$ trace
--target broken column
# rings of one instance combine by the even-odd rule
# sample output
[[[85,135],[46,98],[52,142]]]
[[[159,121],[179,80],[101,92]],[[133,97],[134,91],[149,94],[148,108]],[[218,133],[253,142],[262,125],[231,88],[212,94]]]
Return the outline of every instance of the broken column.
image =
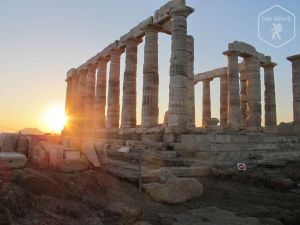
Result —
[[[137,60],[137,47],[138,45],[141,41],[133,37],[129,37],[125,42],[126,48],[125,71],[124,73],[123,90],[122,115],[121,118],[121,128],[131,128],[136,127],[136,82]]]
[[[202,125],[205,129],[207,126],[207,121],[211,119],[211,104],[210,87],[210,81],[213,79],[206,79],[204,80],[203,81],[203,101],[202,118]]]
[[[247,100],[248,106],[247,119],[246,124],[247,122],[247,128],[252,129],[256,129],[261,127],[261,113],[262,115],[261,106],[261,92],[260,71],[260,63],[258,59],[253,56],[249,56],[244,58],[245,64],[245,71],[247,78],[248,82],[247,83]]]
[[[85,126],[87,132],[90,133],[94,127],[94,122],[95,102],[95,86],[96,76],[95,78],[96,73],[97,65],[93,64],[89,64],[88,67],[87,79],[86,88],[85,110],[85,115],[86,119]]]
[[[241,114],[240,103],[239,82],[239,67],[238,60],[239,52],[235,51],[228,51],[223,53],[228,56],[228,72],[227,70],[228,82],[228,127],[234,129],[240,129],[241,125]]]
[[[144,62],[143,73],[144,73],[143,80],[143,90],[142,113],[142,117],[141,126],[145,128],[153,127],[158,125],[158,117],[159,113],[158,102],[159,80],[158,69],[158,32],[160,28],[159,26],[153,24],[149,24],[144,28],[145,34],[144,58]]]
[[[292,75],[293,93],[293,105],[294,125],[294,130],[296,133],[300,133],[300,54],[296,55],[294,55],[286,58],[292,62]]]
[[[188,15],[192,13],[193,9],[189,7],[182,6],[171,9],[169,13],[172,18],[172,40],[170,74],[169,97],[169,110],[168,127],[181,128],[179,129],[186,128],[187,122],[187,104],[188,100],[187,96],[187,81],[188,77],[187,64],[187,19]]]
[[[195,100],[194,81],[194,40],[193,36],[189,35],[187,37],[187,57],[188,77],[187,82],[188,100],[188,115],[187,126],[190,127],[195,127]]]
[[[107,65],[108,59],[104,57],[100,57],[98,61],[97,81],[96,90],[95,109],[95,127],[96,129],[100,129],[105,127],[105,116],[106,98],[106,83],[107,77],[106,79],[107,73]]]
[[[108,98],[107,102],[108,104],[107,109],[107,113],[106,128],[119,128],[119,123],[120,103],[119,104],[120,96],[120,57],[124,50],[116,48],[113,48],[110,52],[111,60],[110,64],[110,68],[108,94]]]
[[[225,127],[227,127],[228,109],[228,78],[227,74],[220,76],[220,126],[224,128]]]
[[[276,105],[275,89],[274,74],[274,67],[278,64],[270,62],[263,65],[264,71],[265,94],[265,129],[268,131],[276,131],[277,122]]]

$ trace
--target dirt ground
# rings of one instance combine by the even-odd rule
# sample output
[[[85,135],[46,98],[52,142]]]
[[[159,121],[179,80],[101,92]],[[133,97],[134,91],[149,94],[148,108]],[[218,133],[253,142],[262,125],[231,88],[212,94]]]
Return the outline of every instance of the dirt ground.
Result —
[[[59,173],[54,171],[34,169],[30,166],[21,170],[12,171],[2,168],[0,178],[0,225],[82,225],[122,225],[130,225],[140,221],[146,221],[153,225],[170,225],[174,223],[175,216],[190,210],[204,207],[213,206],[235,212],[239,216],[248,216],[258,218],[262,224],[271,225],[269,217],[276,219],[285,225],[300,225],[300,192],[292,190],[266,188],[262,183],[235,179],[228,177],[221,178],[212,176],[199,179],[204,187],[204,196],[178,205],[167,205],[154,202],[147,194],[139,191],[137,186],[103,172],[101,169],[96,169],[73,173]],[[272,225],[277,223],[273,221]]]

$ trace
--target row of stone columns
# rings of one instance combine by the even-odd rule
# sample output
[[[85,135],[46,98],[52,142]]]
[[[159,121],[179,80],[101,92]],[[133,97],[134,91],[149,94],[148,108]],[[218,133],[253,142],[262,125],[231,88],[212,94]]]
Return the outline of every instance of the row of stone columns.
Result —
[[[220,126],[235,129],[245,128],[250,129],[256,129],[261,127],[261,117],[262,113],[261,108],[261,93],[260,70],[261,64],[259,60],[253,56],[244,56],[244,61],[242,69],[239,68],[238,58],[240,53],[236,51],[228,51],[224,53],[228,58],[227,74],[224,75],[220,75]],[[269,63],[265,63],[263,64],[265,79],[265,128],[271,130],[277,125],[275,92],[274,75],[274,68],[276,64],[271,62],[271,58],[268,58]],[[210,83],[213,78],[208,78],[203,80],[203,107],[202,111],[203,125],[206,120],[211,118]]]
[[[87,132],[94,129],[109,128],[132,128],[136,127],[136,98],[137,54],[138,44],[143,40],[132,37],[125,39],[125,67],[123,86],[123,96],[122,103],[121,124],[119,124],[120,112],[120,59],[121,55],[124,51],[122,48],[114,48],[110,50],[108,57],[101,57],[97,59],[97,64],[91,63],[84,67],[69,72],[73,73],[67,81],[67,88],[66,111],[71,117],[76,127],[83,129]],[[178,8],[174,8],[169,12],[172,19],[172,52],[170,68],[169,107],[169,119],[168,123],[170,127],[177,127],[184,128],[187,126],[194,126],[195,121],[194,116],[194,89],[193,85],[194,79],[194,44],[193,37],[187,35],[187,17],[193,10],[186,6]],[[150,24],[144,27],[145,36],[145,40],[143,78],[143,87],[142,120],[141,127],[147,128],[158,126],[158,116],[159,112],[158,103],[158,89],[159,85],[158,64],[158,33],[161,29],[161,26],[154,24]],[[108,84],[107,106],[106,103],[106,98],[107,64],[110,60],[110,67]],[[69,112],[71,101],[74,105],[74,115]],[[74,88],[76,95],[76,99],[70,94]],[[106,105],[107,107],[106,119],[105,116],[105,109]],[[72,84],[77,78],[77,84]]]

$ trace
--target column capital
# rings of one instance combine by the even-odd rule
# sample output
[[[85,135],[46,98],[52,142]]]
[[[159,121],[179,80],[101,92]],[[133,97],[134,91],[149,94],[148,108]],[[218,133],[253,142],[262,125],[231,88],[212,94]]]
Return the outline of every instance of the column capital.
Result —
[[[136,46],[142,42],[142,39],[139,39],[132,36],[128,37],[124,42],[126,47],[129,46]]]
[[[75,68],[71,68],[67,73],[67,76],[66,81],[70,80],[71,78],[77,74],[77,70]]]
[[[292,62],[296,61],[300,61],[300,54],[296,54],[298,55],[295,55],[287,57],[287,61],[288,60]]]
[[[180,7],[175,7],[170,9],[169,14],[172,18],[179,16],[183,16],[187,18],[190,14],[194,12],[194,9],[192,7],[184,6],[178,6]]]
[[[205,78],[207,79],[203,79],[202,82],[205,83],[209,83],[214,79],[212,78]]]
[[[105,64],[109,61],[109,58],[108,57],[104,57],[102,56],[98,58],[97,63],[98,66]]]
[[[269,67],[274,68],[276,65],[277,67],[277,64],[273,62],[269,62],[262,65],[263,68],[271,68]]]
[[[97,64],[91,63],[87,65],[88,72],[89,71],[94,71],[92,72],[96,71],[97,67]]]
[[[149,24],[142,28],[142,29],[145,33],[150,32],[158,32],[162,30],[162,26],[161,26],[157,24],[151,23]]]
[[[240,52],[238,51],[232,50],[228,50],[224,52],[223,51],[223,55],[230,56],[239,56],[240,54]]]
[[[110,51],[110,56],[120,56],[123,52],[124,54],[124,49],[116,48],[112,48]]]

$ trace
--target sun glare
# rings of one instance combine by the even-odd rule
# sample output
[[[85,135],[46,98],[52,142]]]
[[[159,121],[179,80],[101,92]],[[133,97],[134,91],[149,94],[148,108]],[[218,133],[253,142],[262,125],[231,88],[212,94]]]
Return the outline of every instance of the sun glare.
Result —
[[[45,128],[51,132],[55,132],[56,133],[61,132],[61,131],[66,123],[67,123],[67,118],[64,111],[64,107],[60,105],[53,105],[48,108],[45,111],[43,115],[43,121],[45,125]]]

